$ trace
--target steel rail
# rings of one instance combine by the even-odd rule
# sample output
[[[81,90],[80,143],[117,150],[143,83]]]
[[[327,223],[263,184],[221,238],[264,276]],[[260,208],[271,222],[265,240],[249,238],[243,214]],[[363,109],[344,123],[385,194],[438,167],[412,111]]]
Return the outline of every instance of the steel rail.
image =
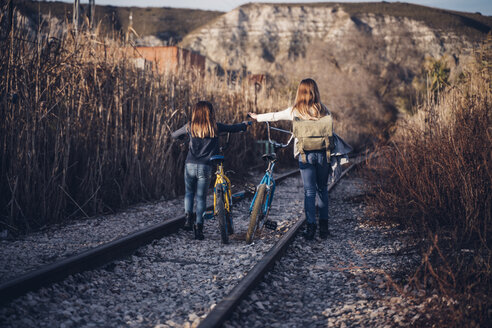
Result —
[[[274,265],[277,260],[281,258],[287,248],[294,239],[305,221],[304,217],[294,224],[268,252],[248,273],[232,290],[229,294],[224,297],[213,309],[198,326],[198,328],[210,328],[221,327],[224,323],[232,314],[235,309],[239,304],[256,285],[261,281],[263,277]],[[342,172],[338,179],[329,185],[328,192],[353,168],[361,161],[352,164]]]
[[[53,263],[48,264],[6,282],[0,284],[0,305],[6,304],[18,297],[27,293],[56,282],[62,281],[70,275],[94,269],[102,266],[132,253],[137,249],[155,240],[176,232],[183,224],[185,219],[184,215],[158,224],[153,225],[120,238]],[[300,172],[296,169],[281,175],[275,179],[279,182]],[[236,202],[244,198],[248,191],[244,190],[233,194],[233,201]],[[207,210],[213,209],[210,205]]]

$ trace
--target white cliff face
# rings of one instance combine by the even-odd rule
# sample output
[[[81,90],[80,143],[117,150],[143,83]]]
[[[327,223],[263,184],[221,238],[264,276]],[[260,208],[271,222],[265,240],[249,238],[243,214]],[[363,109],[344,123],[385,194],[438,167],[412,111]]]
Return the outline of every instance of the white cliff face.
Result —
[[[452,69],[458,61],[464,50],[473,44],[464,37],[459,37],[451,31],[437,31],[428,26],[424,22],[403,17],[366,13],[353,16],[334,4],[328,4],[307,6],[297,5],[249,4],[222,15],[214,21],[187,35],[181,45],[201,53],[227,70],[244,70],[257,74],[266,74],[274,77],[274,88],[293,93],[298,82],[305,77],[314,78],[318,84],[323,102],[348,124],[360,126],[370,126],[365,135],[376,135],[387,123],[396,119],[398,110],[410,110],[409,95],[415,95],[411,80],[421,71],[426,57],[439,58],[446,54]]]
[[[291,70],[291,66],[306,57],[311,48],[323,48],[332,59],[350,66],[356,64],[355,59],[359,62],[364,62],[364,50],[372,47],[380,62],[388,62],[397,61],[403,64],[413,66],[427,55],[439,57],[446,53],[457,55],[469,43],[449,34],[438,33],[420,22],[406,18],[369,14],[352,17],[341,8],[315,6],[251,4],[234,10],[222,16],[212,23],[187,35],[181,44],[203,54],[227,69],[247,69],[254,72],[287,73]],[[409,50],[414,58],[407,58]]]
[[[341,13],[332,14],[332,8],[322,8],[315,10],[315,8],[289,7],[280,7],[254,4],[244,8],[238,8],[220,17],[216,22],[188,35],[183,41],[183,45],[206,55],[213,60],[231,69],[240,69],[244,66],[260,69],[271,69],[278,65],[282,65],[285,60],[295,61],[297,57],[305,55],[306,47],[314,40],[335,39],[344,35],[353,27],[348,16]],[[227,58],[225,64],[223,58]]]

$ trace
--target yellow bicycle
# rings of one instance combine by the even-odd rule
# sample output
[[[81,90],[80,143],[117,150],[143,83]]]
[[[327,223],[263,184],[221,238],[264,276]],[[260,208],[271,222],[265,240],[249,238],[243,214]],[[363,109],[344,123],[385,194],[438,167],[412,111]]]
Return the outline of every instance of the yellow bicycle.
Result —
[[[224,155],[215,155],[209,159],[216,164],[216,178],[214,186],[214,211],[213,209],[214,216],[217,220],[221,237],[222,243],[227,244],[229,241],[229,235],[234,233],[231,211],[232,209],[232,201],[231,184],[229,178],[226,176],[223,165],[224,159]],[[227,134],[227,142],[228,144],[230,134]],[[221,152],[226,148],[221,148]]]

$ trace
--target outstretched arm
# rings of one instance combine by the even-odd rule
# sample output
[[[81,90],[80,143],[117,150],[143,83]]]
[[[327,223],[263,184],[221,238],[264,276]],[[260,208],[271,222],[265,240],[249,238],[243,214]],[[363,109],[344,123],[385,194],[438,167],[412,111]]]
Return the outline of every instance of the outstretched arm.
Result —
[[[258,121],[258,122],[273,121],[288,120],[292,121],[293,119],[293,114],[292,107],[290,107],[286,109],[281,111],[268,113],[260,114],[252,113],[248,113],[250,117]]]
[[[218,132],[220,133],[223,132],[228,132],[233,133],[237,132],[246,131],[248,124],[249,123],[242,122],[244,123],[232,124],[230,125],[221,123],[217,123]]]
[[[177,130],[171,133],[171,137],[176,139],[182,137],[187,134],[187,131],[188,123],[187,123]]]

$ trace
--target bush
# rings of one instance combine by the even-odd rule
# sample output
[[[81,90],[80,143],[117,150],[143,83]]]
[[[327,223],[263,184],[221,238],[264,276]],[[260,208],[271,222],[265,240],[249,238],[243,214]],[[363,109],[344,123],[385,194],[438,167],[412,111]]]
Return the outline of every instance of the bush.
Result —
[[[151,70],[137,69],[124,45],[83,31],[76,36],[70,28],[50,38],[52,31],[36,32],[19,20],[15,21],[13,38],[8,33],[8,16],[1,14],[0,19],[1,28],[0,43],[5,51],[0,52],[0,114],[0,229],[18,233],[75,218],[107,212],[135,202],[172,197],[183,191],[182,169],[186,152],[185,146],[170,138],[170,132],[186,122],[193,104],[200,99],[211,100],[218,111],[218,121],[239,122],[245,119],[246,113],[253,110],[253,98],[250,91],[231,86],[215,77],[191,70],[182,69],[172,74],[160,75]],[[236,144],[231,146],[237,171],[244,170],[251,161],[253,133],[236,136]]]
[[[421,247],[422,263],[412,281],[419,287],[428,290],[438,290],[442,294],[455,298],[458,302],[453,311],[445,310],[447,304],[441,304],[443,313],[447,312],[446,323],[454,326],[469,325],[473,322],[484,324],[492,319],[490,309],[492,290],[491,278],[492,242],[492,102],[490,65],[492,58],[491,37],[488,42],[475,56],[464,71],[459,82],[447,88],[435,102],[431,99],[412,116],[400,122],[390,144],[379,148],[380,157],[371,161],[371,177],[374,184],[374,194],[369,200],[381,217],[392,219],[413,230]]]
[[[81,28],[77,35],[67,23],[41,22],[37,28],[17,12],[13,16],[13,35],[8,34],[11,29],[8,9],[0,13],[0,45],[5,51],[0,52],[0,125],[0,230],[8,229],[14,235],[52,224],[112,211],[132,203],[173,197],[183,192],[183,169],[187,145],[170,138],[170,133],[188,121],[192,105],[199,100],[210,100],[216,109],[218,121],[231,123],[245,121],[247,112],[266,112],[286,108],[290,99],[283,90],[263,90],[255,96],[254,85],[230,80],[184,67],[175,72],[161,75],[150,69],[138,69],[126,45],[117,40],[104,38],[98,31],[90,32]],[[255,152],[255,140],[266,138],[265,125],[256,124],[245,134],[233,135],[226,164],[241,176],[259,157]],[[282,159],[292,159],[292,149],[284,149],[280,155]],[[343,132],[356,134],[357,126]],[[281,127],[288,128],[289,123],[282,123]]]

